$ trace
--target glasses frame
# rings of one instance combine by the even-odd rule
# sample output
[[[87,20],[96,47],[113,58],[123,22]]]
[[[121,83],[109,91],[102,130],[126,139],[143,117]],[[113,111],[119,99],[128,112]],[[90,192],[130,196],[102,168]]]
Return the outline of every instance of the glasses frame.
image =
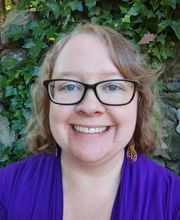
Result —
[[[140,82],[136,80],[124,79],[113,79],[101,81],[94,84],[90,84],[84,83],[80,81],[69,79],[50,79],[52,80],[47,80],[43,81],[43,85],[44,85],[47,91],[49,98],[53,103],[61,105],[73,105],[77,104],[81,102],[85,96],[88,89],[92,89],[94,91],[95,95],[99,102],[105,105],[112,106],[120,106],[129,104],[133,99],[134,98],[137,87],[140,83]],[[98,96],[97,89],[96,89],[98,85],[106,82],[110,82],[113,81],[121,81],[130,82],[134,84],[134,89],[133,94],[131,98],[127,103],[119,104],[112,104],[106,103],[100,100],[100,98]],[[61,103],[57,102],[54,100],[52,98],[49,91],[49,83],[53,82],[56,81],[68,81],[78,83],[84,86],[84,91],[82,96],[80,100],[74,103]]]

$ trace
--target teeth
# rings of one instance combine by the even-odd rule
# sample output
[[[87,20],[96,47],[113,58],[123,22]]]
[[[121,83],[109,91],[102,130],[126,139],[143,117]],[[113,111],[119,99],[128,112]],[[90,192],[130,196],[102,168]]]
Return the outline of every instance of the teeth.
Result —
[[[107,130],[107,127],[103,126],[105,127],[88,128],[88,127],[77,126],[75,125],[73,126],[76,131],[83,133],[93,133],[91,134],[96,133],[101,133]]]

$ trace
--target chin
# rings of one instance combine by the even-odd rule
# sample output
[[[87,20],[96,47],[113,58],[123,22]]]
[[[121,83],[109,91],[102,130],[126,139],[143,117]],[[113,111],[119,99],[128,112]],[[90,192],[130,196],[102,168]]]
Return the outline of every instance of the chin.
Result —
[[[92,151],[79,151],[74,154],[75,158],[79,161],[83,163],[92,164],[97,164],[102,162],[106,160],[107,158],[107,154],[109,153],[105,152],[101,152],[103,151],[99,152],[95,151],[95,152],[91,150]]]

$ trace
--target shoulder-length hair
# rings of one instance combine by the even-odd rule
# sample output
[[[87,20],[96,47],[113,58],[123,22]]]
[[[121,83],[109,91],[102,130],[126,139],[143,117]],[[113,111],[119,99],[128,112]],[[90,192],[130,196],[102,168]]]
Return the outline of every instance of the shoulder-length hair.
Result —
[[[73,36],[81,34],[90,34],[95,35],[101,39],[106,45],[108,47],[109,53],[113,63],[125,79],[139,80],[140,84],[137,89],[138,95],[138,104],[137,121],[135,131],[133,135],[136,151],[140,153],[147,154],[153,151],[159,138],[155,129],[153,114],[152,114],[155,104],[153,84],[156,71],[151,71],[139,52],[137,48],[124,38],[119,32],[103,26],[92,24],[79,24],[74,30],[74,31],[68,34],[56,43],[56,45],[50,50],[43,63],[40,73],[38,81],[32,88],[32,98],[34,106],[34,112],[28,123],[27,129],[26,142],[30,150],[34,152],[45,152],[47,153],[54,152],[56,148],[56,143],[52,135],[49,124],[49,109],[50,101],[48,97],[47,92],[43,85],[43,81],[46,80],[51,79],[55,62],[57,57],[64,47]]]

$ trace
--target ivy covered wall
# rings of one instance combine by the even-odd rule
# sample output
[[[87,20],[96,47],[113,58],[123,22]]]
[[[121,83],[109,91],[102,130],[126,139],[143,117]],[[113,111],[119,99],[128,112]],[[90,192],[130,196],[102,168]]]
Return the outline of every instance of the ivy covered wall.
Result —
[[[2,42],[0,55],[2,62],[0,76],[0,119],[1,123],[0,132],[0,167],[30,155],[29,153],[24,151],[23,140],[23,136],[25,129],[25,125],[31,114],[32,110],[32,105],[30,99],[30,87],[37,77],[39,68],[43,60],[45,55],[52,45],[65,34],[73,29],[74,25],[84,20],[104,25],[112,28],[120,32],[133,43],[137,45],[151,65],[151,69],[157,67],[160,63],[164,63],[164,71],[156,83],[160,96],[158,101],[164,115],[163,125],[164,129],[163,135],[164,139],[164,146],[158,146],[157,151],[154,155],[149,155],[163,165],[175,172],[180,174],[180,154],[178,146],[180,143],[180,130],[179,126],[180,116],[180,69],[179,65],[180,53],[179,45],[180,37],[180,0],[163,0],[159,1],[153,0],[148,1],[144,0],[124,0],[120,1],[116,0],[83,0],[35,0],[13,1],[4,1],[6,6],[6,10],[0,12],[5,16],[1,18],[1,42]],[[159,115],[155,113],[158,120]]]

